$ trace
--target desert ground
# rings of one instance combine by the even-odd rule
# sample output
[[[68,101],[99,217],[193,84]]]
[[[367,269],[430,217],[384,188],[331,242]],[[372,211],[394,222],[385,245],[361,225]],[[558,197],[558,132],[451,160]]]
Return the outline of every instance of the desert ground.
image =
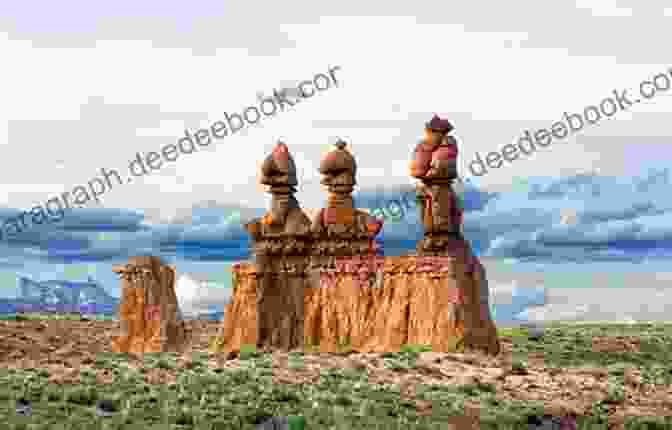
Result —
[[[628,324],[560,324],[547,326],[542,338],[530,337],[524,328],[502,328],[499,333],[504,352],[493,358],[473,352],[463,354],[430,352],[421,346],[407,346],[401,351],[375,354],[345,350],[334,355],[299,351],[264,353],[248,349],[236,354],[208,354],[208,344],[219,328],[218,321],[186,321],[191,338],[186,352],[136,355],[110,353],[110,338],[116,327],[116,321],[63,319],[36,316],[21,320],[0,320],[0,422],[0,428],[99,428],[252,429],[265,417],[272,415],[304,415],[310,429],[364,429],[527,428],[527,415],[575,415],[579,428],[623,428],[672,429],[672,323]],[[119,412],[111,417],[98,418],[94,412],[95,401],[102,398],[112,400]],[[33,403],[33,416],[16,416],[14,403],[21,397]]]

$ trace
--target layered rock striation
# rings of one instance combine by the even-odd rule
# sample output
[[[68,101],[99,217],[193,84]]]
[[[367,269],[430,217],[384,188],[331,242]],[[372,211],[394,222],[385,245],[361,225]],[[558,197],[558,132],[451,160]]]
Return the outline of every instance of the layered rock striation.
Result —
[[[489,314],[488,289],[484,266],[470,251],[467,243],[463,242],[461,249],[457,243],[454,255],[437,257],[391,256],[341,260],[334,272],[319,272],[314,275],[323,281],[316,285],[307,276],[303,296],[303,348],[325,352],[337,352],[345,346],[359,352],[398,351],[403,344],[431,345],[433,351],[452,352],[478,350],[491,354],[498,354],[500,349],[495,326]],[[215,344],[214,351],[239,351],[242,345],[256,344],[256,269],[254,264],[246,262],[237,264],[234,269],[234,285],[231,303],[226,305],[221,330]],[[371,265],[378,281],[372,284],[368,282]]]
[[[452,182],[456,176],[457,141],[447,134],[454,128],[450,123],[435,116],[426,126],[426,139],[416,147],[410,174],[419,180],[418,198],[421,202],[424,237],[418,244],[418,256],[376,257],[375,238],[382,228],[382,222],[353,207],[351,194],[356,184],[356,162],[343,141],[336,142],[336,149],[323,155],[319,169],[328,197],[325,207],[309,221],[293,195],[297,184],[294,162],[285,144],[280,142],[261,166],[261,181],[273,195],[272,208],[266,215],[245,225],[251,237],[255,261],[234,266],[232,302],[226,306],[220,333],[211,345],[213,351],[235,351],[248,343],[263,349],[316,349],[322,351],[334,351],[344,346],[360,351],[393,351],[405,344],[430,344],[433,350],[446,352],[478,349],[490,354],[498,354],[500,349],[488,304],[489,292],[484,268],[461,233],[461,212],[452,189]]]
[[[134,353],[180,351],[186,342],[186,332],[184,322],[181,317],[175,292],[175,272],[173,268],[162,263],[158,257],[152,256],[130,256],[128,264],[114,266],[113,271],[119,275],[122,285],[122,296],[119,308],[119,333],[112,337],[112,351]]]

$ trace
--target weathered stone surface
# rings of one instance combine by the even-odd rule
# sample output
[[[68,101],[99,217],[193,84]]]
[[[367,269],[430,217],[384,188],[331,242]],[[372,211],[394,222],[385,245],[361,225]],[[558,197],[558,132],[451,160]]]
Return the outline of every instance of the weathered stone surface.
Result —
[[[257,345],[257,280],[255,266],[249,263],[235,264],[232,268],[232,300],[224,306],[224,317],[218,333],[214,338],[210,339],[209,347],[212,352],[229,351],[239,351],[242,345]]]
[[[346,345],[359,352],[397,351],[403,344],[416,344],[431,345],[434,352],[458,352],[467,349],[475,349],[498,355],[500,347],[486,301],[484,307],[481,303],[482,265],[458,255],[434,259],[406,256],[377,258],[382,262],[382,286],[376,287],[359,281],[356,263],[334,275],[334,282],[315,287],[306,280],[304,291],[304,348],[316,347],[319,351],[334,352]],[[256,286],[255,267],[248,263],[242,263],[236,271],[237,283],[224,320],[217,351],[238,351],[242,344],[254,344],[254,290]],[[341,270],[348,264],[342,261]]]
[[[246,224],[245,227],[252,239],[252,250],[255,256],[255,305],[254,342],[259,349],[279,348],[287,350],[301,346],[303,335],[303,301],[302,292],[306,267],[309,263],[307,256],[310,251],[310,221],[300,208],[298,202],[293,195],[297,184],[296,169],[292,156],[284,143],[278,142],[270,155],[265,158],[260,170],[260,183],[267,186],[272,198],[270,211],[263,217]],[[245,296],[245,301],[249,299],[244,286],[239,291]],[[239,331],[235,336],[243,336]]]
[[[251,237],[255,262],[239,264],[234,271],[234,289],[231,304],[227,305],[222,328],[211,348],[216,351],[237,351],[245,344],[254,344],[258,347],[289,349],[302,348],[333,352],[345,347],[364,352],[396,351],[404,344],[430,345],[434,351],[449,352],[478,349],[494,354],[500,353],[494,324],[489,314],[487,281],[484,270],[459,232],[461,219],[455,217],[455,201],[451,186],[451,171],[444,162],[453,160],[457,148],[445,148],[420,163],[423,185],[420,198],[428,201],[425,217],[425,238],[419,244],[418,253],[427,257],[376,257],[375,238],[382,227],[382,222],[353,207],[352,194],[356,181],[356,161],[340,139],[335,149],[325,154],[320,163],[321,184],[328,188],[327,206],[314,215],[311,223],[294,199],[295,167],[285,144],[279,143],[262,165],[261,183],[269,186],[273,196],[272,209],[266,216],[245,226]],[[438,149],[453,126],[435,116],[427,126],[427,145]]]
[[[114,266],[113,271],[119,275],[122,283],[122,299],[119,309],[120,332],[112,338],[112,350],[116,352],[144,353],[149,352],[180,351],[186,340],[185,324],[181,319],[175,289],[175,272],[173,268],[163,264],[157,256],[141,256],[137,257],[129,257],[129,264]]]
[[[417,250],[419,254],[432,255],[443,252],[447,249],[446,238],[454,237],[461,239],[462,210],[452,189],[452,181],[458,177],[457,166],[458,147],[456,138],[447,134],[454,128],[449,122],[435,115],[425,126],[425,137],[421,143],[416,146],[409,164],[409,174],[420,181],[417,188],[417,197],[420,220],[424,229],[424,238],[418,242]]]

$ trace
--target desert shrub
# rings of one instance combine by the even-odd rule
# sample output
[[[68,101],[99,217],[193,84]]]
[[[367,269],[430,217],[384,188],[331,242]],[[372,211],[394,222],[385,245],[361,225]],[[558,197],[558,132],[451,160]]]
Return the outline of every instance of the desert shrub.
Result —
[[[522,375],[527,374],[527,365],[523,360],[517,359],[512,362],[512,373]]]
[[[432,351],[431,345],[423,345],[417,344],[419,345],[409,344],[405,344],[401,346],[400,351],[403,352],[411,353],[428,352]]]

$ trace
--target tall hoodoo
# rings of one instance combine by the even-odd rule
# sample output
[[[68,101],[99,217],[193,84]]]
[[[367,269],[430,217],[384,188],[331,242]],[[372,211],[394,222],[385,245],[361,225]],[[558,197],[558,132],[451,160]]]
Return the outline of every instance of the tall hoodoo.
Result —
[[[420,216],[424,229],[423,239],[417,243],[417,253],[421,256],[437,256],[458,263],[455,270],[464,274],[466,282],[460,283],[464,300],[455,309],[462,312],[455,312],[456,323],[464,327],[464,347],[484,348],[490,351],[500,351],[495,326],[490,314],[489,303],[489,290],[484,267],[462,235],[462,209],[459,204],[457,196],[452,187],[453,181],[458,177],[457,166],[458,147],[456,139],[449,134],[454,128],[449,121],[434,115],[432,119],[425,124],[425,138],[416,146],[410,165],[410,175],[420,181],[417,188],[417,197]]]
[[[382,227],[382,221],[370,216],[367,212],[353,207],[352,193],[356,184],[356,172],[357,166],[354,156],[346,149],[347,143],[339,138],[335,145],[335,149],[324,154],[321,160],[318,171],[322,176],[320,183],[327,188],[327,197],[326,206],[313,218],[311,230],[314,239],[313,250],[313,269],[328,267],[333,267],[336,257],[369,256],[376,252],[374,239]]]
[[[273,198],[271,210],[262,218],[245,225],[251,237],[255,263],[238,263],[234,269],[234,284],[232,302],[226,305],[222,329],[212,348],[213,352],[238,350],[245,344],[254,343],[263,348],[285,349],[304,348],[326,352],[338,351],[344,343],[358,352],[396,351],[404,344],[428,344],[435,351],[462,351],[466,349],[480,349],[494,355],[500,351],[496,330],[489,313],[487,281],[483,267],[460,233],[461,219],[455,217],[455,200],[450,183],[456,176],[456,144],[449,134],[453,125],[435,116],[426,126],[426,140],[416,147],[411,174],[422,181],[421,198],[428,201],[422,212],[426,238],[419,244],[420,256],[377,256],[374,239],[382,227],[383,222],[353,207],[352,193],[356,184],[356,160],[341,139],[320,161],[321,184],[327,188],[326,205],[310,220],[303,213],[293,195],[297,184],[294,163],[285,144],[279,142],[261,167],[261,183],[268,185]]]
[[[301,346],[303,341],[303,288],[309,259],[310,245],[310,221],[301,209],[294,195],[298,183],[295,164],[286,144],[279,141],[261,165],[260,183],[267,186],[272,198],[270,211],[265,214],[263,218],[254,220],[244,226],[252,238],[252,250],[254,254],[257,280],[256,297],[256,343],[258,348],[281,348],[287,350]]]
[[[454,240],[462,238],[461,230],[462,214],[457,197],[452,187],[452,183],[457,177],[457,158],[458,152],[456,139],[448,134],[455,128],[450,122],[435,115],[430,121],[425,124],[425,137],[420,143],[416,145],[410,165],[410,175],[419,180],[417,191],[419,218],[423,224],[424,230],[423,240],[418,243],[418,255],[442,255],[450,247]]]
[[[321,351],[329,351],[336,347],[343,338],[350,338],[354,343],[359,335],[354,331],[354,325],[343,322],[359,319],[354,311],[345,311],[350,315],[337,315],[334,309],[323,305],[325,301],[331,301],[334,294],[338,295],[340,291],[347,295],[345,284],[359,289],[383,285],[383,258],[376,256],[376,246],[375,237],[382,229],[382,221],[370,216],[367,211],[356,209],[353,205],[352,193],[356,184],[356,175],[357,165],[354,157],[347,148],[347,143],[340,139],[335,144],[335,148],[322,156],[318,171],[322,175],[321,184],[327,188],[327,204],[313,217],[311,230],[313,239],[310,273],[312,281],[305,290],[306,313],[304,322],[306,342],[312,344],[319,344]]]

